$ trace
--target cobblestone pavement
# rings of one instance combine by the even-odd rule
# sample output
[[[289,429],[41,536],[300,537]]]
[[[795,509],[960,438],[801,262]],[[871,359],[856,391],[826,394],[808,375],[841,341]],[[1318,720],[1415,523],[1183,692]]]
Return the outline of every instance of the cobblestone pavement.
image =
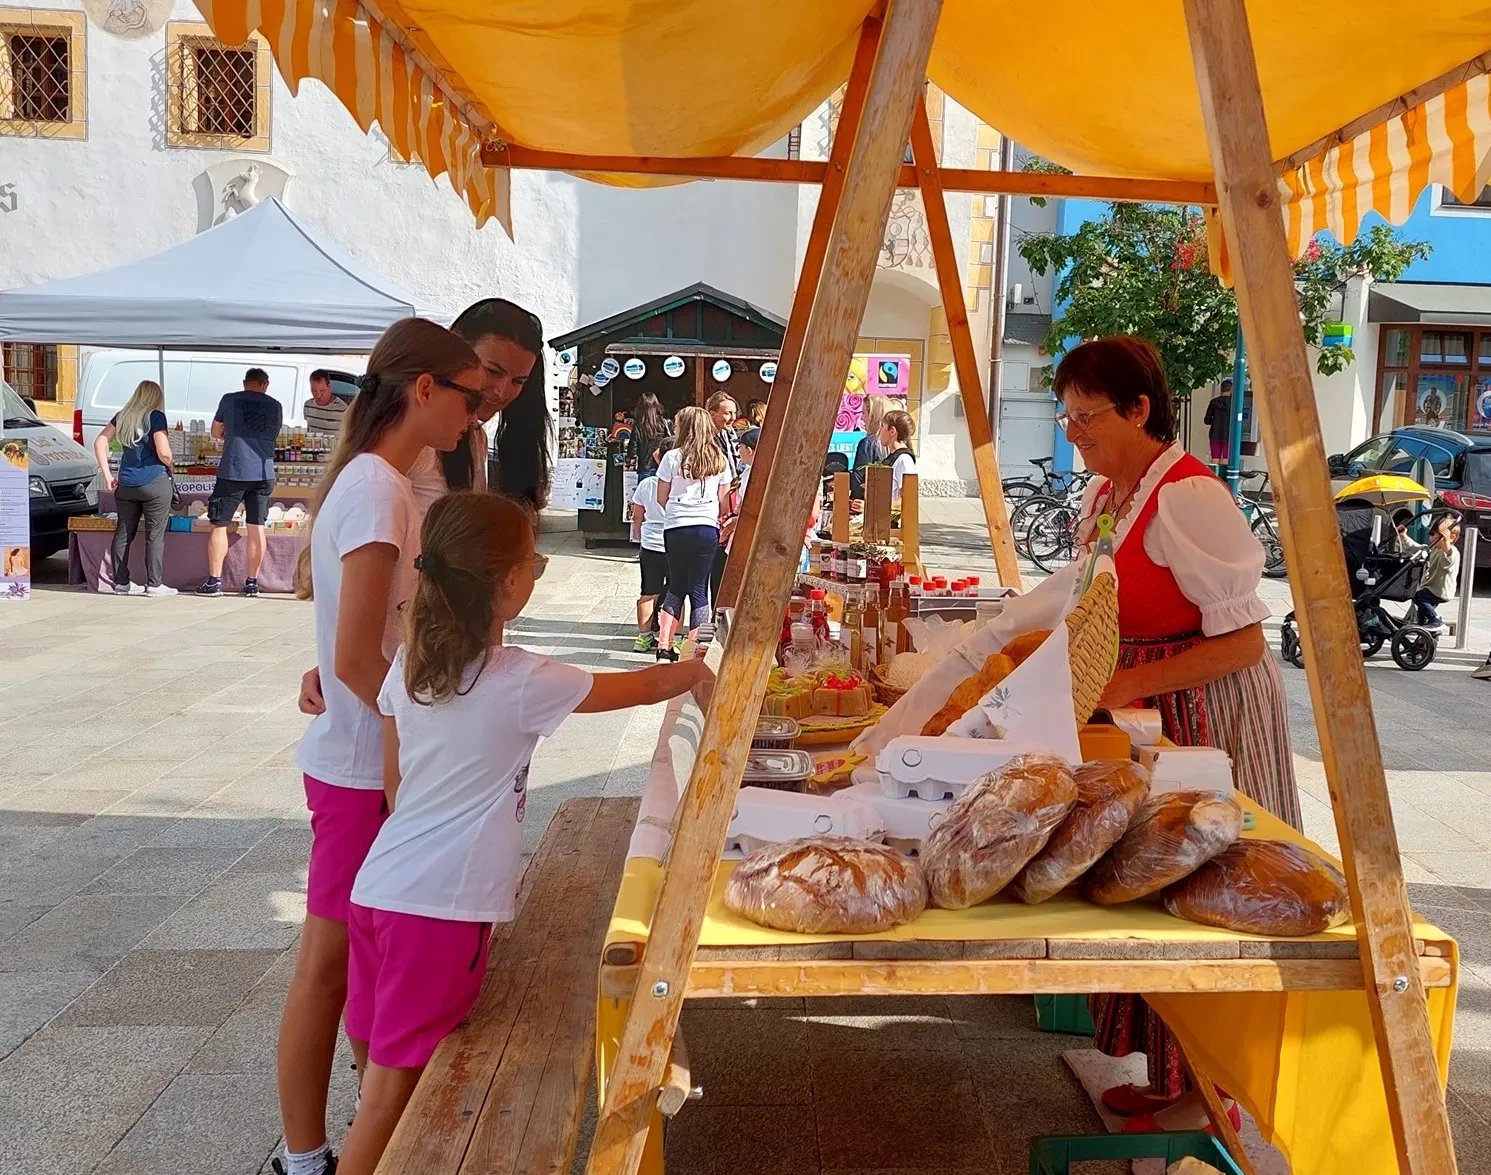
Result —
[[[313,657],[309,606],[280,598],[158,601],[83,594],[66,589],[54,558],[31,602],[0,608],[0,653],[6,665],[0,723],[0,1175],[56,1167],[113,1174],[175,1170],[244,1175],[260,1172],[280,1138],[273,1069],[274,1038],[303,910],[308,823],[292,751],[305,723],[293,706],[299,675]],[[681,1114],[668,1134],[669,1172],[1023,1171],[1029,1134],[1097,1129],[1098,1123],[1058,1056],[1079,1041],[1034,1032],[1028,999],[990,999],[691,1004],[684,1021],[706,1100]],[[1452,1069],[1452,1108],[1463,1172],[1491,1171],[1491,825],[1491,763],[1483,737],[1491,687],[1467,675],[1491,641],[1491,604],[1479,600],[1470,647],[1415,675],[1374,661],[1370,674],[1408,882],[1421,912],[1457,935],[1466,960]],[[623,553],[586,552],[572,532],[544,536],[553,561],[516,636],[526,646],[590,666],[637,665],[629,650],[636,570]],[[570,795],[640,792],[662,712],[657,708],[614,716],[575,716],[534,758],[527,831],[531,848],[559,802]],[[928,563],[992,570],[976,501],[928,502]],[[1310,834],[1335,847],[1303,673],[1285,669]],[[332,1120],[349,1118],[354,1081],[345,1062],[335,1074]],[[1287,585],[1267,585],[1276,616],[1288,609]]]

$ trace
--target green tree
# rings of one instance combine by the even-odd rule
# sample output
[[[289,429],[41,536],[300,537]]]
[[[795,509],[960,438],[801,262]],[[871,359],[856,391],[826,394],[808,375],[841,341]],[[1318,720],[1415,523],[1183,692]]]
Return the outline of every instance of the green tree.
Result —
[[[1135,333],[1153,342],[1163,359],[1172,388],[1183,398],[1193,389],[1213,382],[1230,370],[1238,320],[1235,296],[1209,270],[1206,220],[1197,209],[1113,202],[1102,217],[1085,223],[1073,234],[1027,234],[1017,250],[1035,273],[1057,272],[1054,301],[1064,309],[1052,322],[1044,349],[1058,354],[1072,337],[1090,338],[1116,333]],[[1430,255],[1428,243],[1402,241],[1390,227],[1376,224],[1345,248],[1329,240],[1314,239],[1294,269],[1305,338],[1314,352],[1317,372],[1332,375],[1356,358],[1348,346],[1321,346],[1325,324],[1333,319],[1338,295],[1351,277],[1367,276],[1380,281],[1395,280],[1413,261]],[[1044,161],[1031,161],[1028,170],[1062,170]]]

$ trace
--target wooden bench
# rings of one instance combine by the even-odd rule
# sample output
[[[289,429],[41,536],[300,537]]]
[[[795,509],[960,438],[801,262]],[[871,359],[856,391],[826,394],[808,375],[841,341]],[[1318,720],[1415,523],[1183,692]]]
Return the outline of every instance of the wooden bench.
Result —
[[[638,804],[637,799],[588,797],[566,800],[557,811],[524,873],[515,921],[498,926],[493,936],[485,985],[473,1012],[437,1049],[377,1169],[387,1175],[510,1175],[568,1171],[579,1133],[594,1057],[598,962],[620,880]]]

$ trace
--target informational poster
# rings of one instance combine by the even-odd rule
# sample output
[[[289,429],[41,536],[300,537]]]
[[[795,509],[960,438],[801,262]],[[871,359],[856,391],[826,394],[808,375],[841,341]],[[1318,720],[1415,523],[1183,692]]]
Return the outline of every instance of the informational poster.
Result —
[[[1473,388],[1469,426],[1474,432],[1491,432],[1491,377],[1480,377]]]
[[[887,395],[897,399],[896,407],[904,409],[909,387],[910,357],[904,355],[858,354],[852,357],[835,423],[835,432],[863,432],[864,403],[867,396],[873,394]]]
[[[605,503],[606,464],[604,460],[569,457],[561,457],[555,461],[553,484],[549,503],[556,508],[582,510],[603,510]]]
[[[623,514],[629,514],[631,504],[634,498],[638,482],[638,472],[634,469],[624,469],[622,475],[623,503]]]
[[[1444,373],[1420,373],[1416,393],[1414,424],[1422,426],[1456,428],[1461,426],[1465,411],[1464,397],[1468,376]]]
[[[562,420],[558,432],[558,447],[557,456],[562,459],[570,458],[594,460],[602,460],[606,457],[608,434],[606,428],[580,425],[571,421],[567,424]]]
[[[5,440],[0,447],[0,600],[29,599],[31,584],[30,510],[29,487],[29,452],[27,439]]]

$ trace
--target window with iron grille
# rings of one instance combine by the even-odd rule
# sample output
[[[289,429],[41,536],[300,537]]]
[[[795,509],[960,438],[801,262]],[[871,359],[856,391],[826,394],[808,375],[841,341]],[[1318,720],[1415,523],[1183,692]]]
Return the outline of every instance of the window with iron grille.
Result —
[[[55,401],[57,397],[58,371],[58,354],[56,346],[6,343],[0,345],[0,361],[3,365],[4,378],[18,394],[36,401]]]
[[[211,36],[203,24],[172,21],[168,26],[168,112],[167,143],[171,146],[268,150],[268,53],[258,37],[241,46],[227,46]]]
[[[84,83],[84,22],[82,14],[29,9],[21,10],[0,8],[0,135],[34,137],[81,138],[86,134]]]

